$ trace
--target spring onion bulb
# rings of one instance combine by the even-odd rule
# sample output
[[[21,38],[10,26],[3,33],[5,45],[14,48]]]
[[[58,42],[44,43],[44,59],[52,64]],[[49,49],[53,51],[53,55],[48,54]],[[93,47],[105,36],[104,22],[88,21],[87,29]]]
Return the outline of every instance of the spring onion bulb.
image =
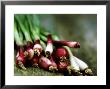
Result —
[[[47,37],[47,45],[45,50],[45,54],[48,59],[51,55],[53,51],[53,43],[52,38],[50,33]]]
[[[34,52],[32,48],[33,47],[32,42],[28,41],[26,45],[26,51],[24,53],[25,57],[30,60],[34,57]]]
[[[33,50],[34,50],[34,54],[37,54],[37,56],[41,56],[40,55],[43,49],[40,43],[40,40],[36,40],[34,43]]]
[[[15,21],[14,24],[14,39],[16,43],[18,51],[16,57],[16,65],[21,68],[25,70],[26,70],[25,65],[24,67],[25,63],[24,53],[23,46],[23,41],[20,37],[20,35],[22,36],[22,34],[20,34],[18,33],[17,25]]]
[[[57,64],[55,62],[53,57],[51,56],[49,60],[47,57],[41,56],[39,59],[39,65],[38,63],[39,67],[40,67],[46,70],[52,71],[53,72],[58,71],[57,66]]]
[[[74,58],[78,64],[80,68],[80,70],[85,72],[86,75],[93,75],[92,70],[88,68],[88,66],[85,62],[74,56]]]
[[[50,59],[49,60],[51,61],[51,65],[49,66],[49,70],[53,72],[58,71],[57,66],[57,65],[53,56],[51,55]]]
[[[75,61],[76,59],[76,61],[79,66],[81,71],[86,70],[84,69],[88,68],[88,65],[84,62],[78,58],[74,56],[73,55],[74,59]]]
[[[63,47],[58,47],[58,49],[57,47],[55,51],[54,49],[54,56],[55,56],[57,60],[62,61],[66,61],[69,57],[68,51]]]
[[[67,50],[69,54],[69,56],[71,67],[69,68],[72,68],[72,72],[75,72],[76,74],[80,74],[80,69],[78,64],[74,58],[74,57],[70,49],[66,46],[64,46]]]
[[[69,61],[60,61],[57,63],[58,69],[60,72],[65,72],[69,69],[67,69],[70,64]]]
[[[22,69],[26,70],[25,65],[24,67],[25,63],[25,60],[24,55],[23,46],[22,48],[20,45],[19,50],[17,53],[16,58],[16,62],[17,66],[21,68]]]
[[[35,55],[34,56],[32,60],[32,66],[34,67],[38,67],[39,57]]]
[[[51,65],[51,61],[47,58],[43,56],[41,56],[39,60],[39,67],[43,68],[44,69],[49,70],[49,66]]]

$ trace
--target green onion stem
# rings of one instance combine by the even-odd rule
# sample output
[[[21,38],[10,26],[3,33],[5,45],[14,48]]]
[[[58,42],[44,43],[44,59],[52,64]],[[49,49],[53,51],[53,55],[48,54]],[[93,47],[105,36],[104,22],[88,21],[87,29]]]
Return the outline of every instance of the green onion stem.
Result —
[[[38,35],[39,37],[40,33],[40,19],[39,15],[37,15],[33,14],[32,17],[33,26],[35,27],[36,35]]]
[[[46,49],[46,45],[44,41],[40,40],[41,45],[42,45],[44,51]]]
[[[23,37],[24,39],[23,34],[21,31],[19,26],[18,29],[19,32],[18,32],[22,42],[23,42],[23,45],[24,43]]]
[[[21,20],[19,17],[20,16],[15,16],[15,18],[18,22],[22,32],[24,34],[26,41],[28,41],[32,42],[29,32],[28,28],[27,30],[26,28],[23,24],[22,18]],[[24,24],[26,25],[26,20]]]
[[[45,42],[47,42],[47,37],[41,34],[40,36],[41,37],[39,38]]]
[[[36,29],[36,27],[34,25],[32,15],[27,15],[27,19],[30,27],[30,31],[34,38],[33,40],[35,41],[35,40],[39,39],[39,35],[38,30],[40,29]],[[37,31],[36,32],[36,30],[37,30]]]
[[[20,39],[20,35],[18,33],[17,26],[15,25],[17,25],[15,21],[14,24],[14,39],[17,45],[22,46],[23,44],[22,40]]]

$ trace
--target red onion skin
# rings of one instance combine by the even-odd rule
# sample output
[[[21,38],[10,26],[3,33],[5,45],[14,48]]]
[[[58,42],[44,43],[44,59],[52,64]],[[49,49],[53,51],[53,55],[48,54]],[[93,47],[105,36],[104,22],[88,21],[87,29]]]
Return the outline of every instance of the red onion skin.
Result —
[[[34,45],[38,45],[37,44],[41,46],[40,41],[39,39],[35,41],[34,44]],[[41,54],[42,50],[42,47],[41,48],[37,48]],[[33,49],[34,51],[34,48]]]
[[[19,60],[20,61],[24,64],[25,64],[25,60],[24,53],[24,49],[21,47],[20,46],[16,59],[16,64],[18,65]]]
[[[51,61],[45,57],[43,55],[39,60],[39,66],[44,69],[48,70],[50,65],[51,65]]]
[[[58,65],[58,70],[61,72],[66,72],[67,71],[67,67],[70,65],[68,61],[64,62],[58,62],[57,67]]]
[[[54,59],[55,58],[51,56],[50,60],[51,62],[51,66],[56,67],[57,69],[57,65]]]
[[[31,59],[33,58],[32,53],[29,51],[34,49],[32,49],[33,45],[32,42],[28,41],[25,47],[26,48],[26,52],[29,54],[25,55],[26,58],[30,60]]]
[[[51,57],[50,59],[49,59],[45,57],[41,57],[39,60],[39,66],[47,70],[49,70],[49,67],[52,66],[57,68],[57,65],[54,60],[52,56]]]
[[[39,62],[39,58],[41,58],[36,55],[34,55],[34,57],[30,60],[26,60],[26,66],[29,67],[31,66],[38,67]]]
[[[69,41],[54,41],[56,40],[53,41],[54,45],[63,46],[67,46],[73,48],[80,48],[80,46],[79,42]]]
[[[34,50],[32,48],[28,48],[26,51],[28,52],[28,56],[27,59],[31,60],[33,57],[34,55],[34,51],[32,54],[31,50],[32,51]]]
[[[54,52],[55,57],[59,60],[61,60],[61,57],[64,57],[69,58],[69,55],[67,50],[63,47],[58,47],[60,48],[56,48],[56,50]]]
[[[50,33],[47,38],[47,44],[50,43],[51,43],[52,45],[53,41]]]
[[[34,56],[32,60],[32,64],[38,64],[39,62],[39,57],[35,55]]]
[[[51,54],[52,56],[53,50],[53,43],[52,38],[50,33],[47,37],[47,46],[45,50],[46,57],[49,58],[50,58]]]

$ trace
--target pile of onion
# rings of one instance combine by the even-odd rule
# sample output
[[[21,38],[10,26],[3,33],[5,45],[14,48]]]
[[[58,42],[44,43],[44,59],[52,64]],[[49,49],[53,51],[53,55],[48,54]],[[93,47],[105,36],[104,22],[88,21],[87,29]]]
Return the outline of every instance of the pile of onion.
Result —
[[[92,71],[85,62],[78,58],[74,56],[70,48],[80,48],[80,43],[75,41],[71,41],[61,40],[55,35],[42,30],[45,28],[40,28],[38,16],[32,15],[15,15],[14,26],[14,42],[16,47],[14,47],[17,52],[16,57],[16,65],[22,69],[26,70],[26,67],[29,66],[34,67],[41,68],[45,70],[53,72],[57,72],[68,73],[68,75],[82,76],[82,75],[86,76],[87,75],[93,75]]]

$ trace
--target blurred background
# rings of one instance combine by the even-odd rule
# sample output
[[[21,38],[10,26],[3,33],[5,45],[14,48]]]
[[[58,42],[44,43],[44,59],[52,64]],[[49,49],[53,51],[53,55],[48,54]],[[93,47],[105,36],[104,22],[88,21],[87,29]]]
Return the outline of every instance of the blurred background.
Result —
[[[71,48],[71,49],[74,55],[82,60],[88,64],[89,66],[93,71],[94,75],[97,75],[97,15],[95,14],[43,14],[38,16],[40,16],[40,25],[46,29],[44,30],[48,30],[47,31],[55,34],[59,36],[61,40],[77,41],[79,42],[81,47],[77,49],[73,48],[75,49]],[[24,72],[20,70],[15,67],[15,75],[46,75],[46,76],[49,75],[49,76],[51,75],[55,76],[53,75],[63,75],[61,74],[50,73],[41,69],[35,70],[37,69],[29,69],[29,70]],[[32,71],[31,70],[37,71],[33,74],[31,74]],[[38,71],[42,73],[39,74]]]

